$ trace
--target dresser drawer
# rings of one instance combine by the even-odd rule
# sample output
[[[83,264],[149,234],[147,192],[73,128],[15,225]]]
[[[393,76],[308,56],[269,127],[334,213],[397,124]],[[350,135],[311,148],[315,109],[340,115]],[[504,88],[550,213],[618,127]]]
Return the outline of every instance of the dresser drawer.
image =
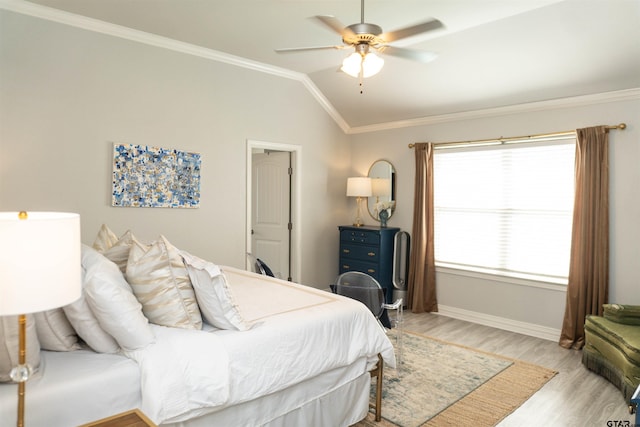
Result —
[[[376,263],[379,261],[379,248],[376,246],[372,246],[352,244],[342,243],[340,250],[340,254],[341,258],[345,258],[363,260]]]
[[[341,230],[340,234],[340,238],[342,242],[348,242],[368,244],[375,245],[379,245],[380,241],[380,237],[379,233],[371,231],[362,230]]]
[[[363,272],[373,277],[377,280],[379,280],[379,271],[378,264],[374,263],[370,263],[352,259],[346,258],[341,257],[340,262],[340,274],[349,271],[354,271]]]
[[[401,229],[390,227],[382,228],[374,226],[363,226],[359,227],[349,226],[339,226],[339,274],[353,271],[365,273],[377,280],[386,292],[386,303],[391,303],[393,288],[392,278],[393,272],[393,256],[394,236]]]

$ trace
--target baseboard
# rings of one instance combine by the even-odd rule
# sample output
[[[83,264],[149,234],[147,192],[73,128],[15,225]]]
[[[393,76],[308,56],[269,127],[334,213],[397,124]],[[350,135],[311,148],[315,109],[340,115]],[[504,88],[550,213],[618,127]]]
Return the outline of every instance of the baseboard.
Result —
[[[557,342],[559,339],[561,331],[557,329],[534,324],[486,314],[462,309],[449,306],[444,306],[439,304],[438,307],[439,312],[437,314],[444,316],[479,324],[526,335]]]

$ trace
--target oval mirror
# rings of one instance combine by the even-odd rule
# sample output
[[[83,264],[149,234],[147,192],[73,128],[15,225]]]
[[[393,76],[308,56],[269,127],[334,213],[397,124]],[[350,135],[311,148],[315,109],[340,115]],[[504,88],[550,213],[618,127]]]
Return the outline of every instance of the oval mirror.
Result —
[[[368,204],[367,202],[368,211],[372,218],[379,222],[379,211],[386,208],[390,218],[395,211],[396,191],[396,172],[394,167],[388,160],[378,160],[371,165],[367,176],[372,179],[372,196],[368,198]]]

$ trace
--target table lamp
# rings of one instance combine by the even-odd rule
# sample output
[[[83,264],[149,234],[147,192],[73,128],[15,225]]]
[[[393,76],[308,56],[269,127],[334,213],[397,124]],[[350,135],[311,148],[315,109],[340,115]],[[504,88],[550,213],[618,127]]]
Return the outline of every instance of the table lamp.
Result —
[[[353,225],[357,227],[364,225],[361,218],[361,203],[363,198],[372,196],[372,188],[371,179],[367,177],[350,177],[347,181],[347,197],[356,197],[357,207],[356,219]]]
[[[28,213],[23,212],[0,212],[0,316],[18,315],[19,346],[18,365],[12,369],[10,375],[13,381],[18,382],[18,394],[17,423],[18,427],[24,426],[25,393],[25,384],[33,370],[26,362],[26,314],[48,310],[66,305],[78,299],[81,294],[81,259],[80,216],[74,213],[34,212]]]
[[[389,198],[391,195],[391,180],[387,178],[372,178],[372,196],[376,196],[376,203],[380,201],[380,198]]]

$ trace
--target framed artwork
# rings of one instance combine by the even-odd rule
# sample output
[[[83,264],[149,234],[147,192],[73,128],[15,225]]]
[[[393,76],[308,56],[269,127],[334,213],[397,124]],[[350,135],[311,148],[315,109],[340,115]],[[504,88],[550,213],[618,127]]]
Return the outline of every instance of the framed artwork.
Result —
[[[164,148],[127,144],[114,144],[112,206],[127,207],[198,208],[200,198],[200,178],[201,158],[200,154]]]

